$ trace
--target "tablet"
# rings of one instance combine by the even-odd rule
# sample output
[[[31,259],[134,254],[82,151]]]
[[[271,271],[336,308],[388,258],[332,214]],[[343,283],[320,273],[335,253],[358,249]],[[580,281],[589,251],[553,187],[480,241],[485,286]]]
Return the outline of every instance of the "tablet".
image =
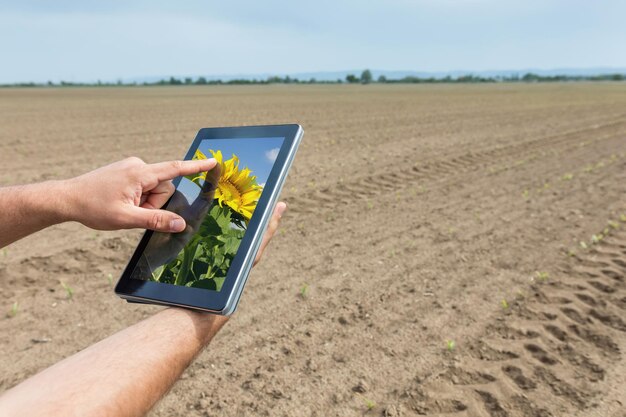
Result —
[[[115,293],[128,301],[185,307],[228,316],[234,312],[281,190],[303,134],[303,129],[298,125],[289,125],[213,128],[200,129],[184,159],[201,159],[214,157],[219,163],[212,171],[174,179],[176,191],[163,208],[180,214],[187,223],[187,228],[181,233],[167,233],[146,231],[115,288]]]

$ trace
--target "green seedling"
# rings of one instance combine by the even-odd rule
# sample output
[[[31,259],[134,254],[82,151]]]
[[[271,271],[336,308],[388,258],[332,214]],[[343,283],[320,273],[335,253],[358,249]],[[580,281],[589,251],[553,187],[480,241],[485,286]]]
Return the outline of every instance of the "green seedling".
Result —
[[[72,300],[73,299],[74,289],[64,282],[62,281],[60,281],[60,283],[63,288],[66,292],[67,298],[68,300]]]
[[[446,348],[449,352],[453,352],[455,348],[455,341],[451,340],[446,340]]]
[[[371,210],[373,207],[373,203],[370,201],[368,201],[367,204],[367,208]]]
[[[372,400],[367,398],[362,395],[358,393],[356,393],[364,402],[368,410],[369,411],[375,408],[377,404]]]
[[[611,227],[613,229],[617,229],[619,228],[619,224],[618,222],[609,220],[608,223],[609,227]]]
[[[108,274],[107,275],[107,280],[110,286],[111,284],[112,286],[113,281],[113,277],[111,273],[110,273]]]
[[[568,181],[573,179],[574,177],[575,176],[571,173],[566,173],[568,174],[563,175],[562,180]]]
[[[587,165],[586,167],[585,165],[584,172],[588,173],[592,172],[594,168],[593,167],[592,165]]]
[[[7,314],[9,318],[15,317],[18,313],[19,304],[16,300],[12,305],[12,306],[8,313]]]
[[[574,249],[569,249],[571,250],[568,250],[567,254],[569,257],[573,257],[577,254],[576,253]]]
[[[621,214],[620,217],[620,221],[625,222],[626,222],[626,214]]]
[[[2,250],[2,254],[4,258],[7,258],[8,256],[8,250],[9,249],[5,248]]]
[[[549,273],[547,272],[541,272],[537,271],[535,275],[538,280],[544,282],[542,281],[547,281],[549,278]]]
[[[586,249],[588,248],[588,244],[587,246],[586,242],[582,241],[580,241],[580,244],[581,248]]]
[[[502,299],[501,303],[501,307],[505,310],[509,308],[509,304],[507,300],[506,299]]]
[[[603,238],[603,236],[601,232],[600,234],[596,235],[592,235],[591,240],[592,243],[595,244],[599,243]]]
[[[522,194],[523,198],[527,200],[529,199],[530,191],[527,189],[525,189]]]
[[[305,299],[308,297],[309,291],[309,285],[306,283],[304,283],[300,289],[300,294],[301,298]]]

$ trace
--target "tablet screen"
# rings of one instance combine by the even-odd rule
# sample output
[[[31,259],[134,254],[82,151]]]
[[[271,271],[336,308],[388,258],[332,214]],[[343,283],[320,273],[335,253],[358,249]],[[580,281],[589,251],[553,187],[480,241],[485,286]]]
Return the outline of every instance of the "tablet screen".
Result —
[[[267,138],[207,139],[202,141],[194,152],[193,159],[216,158],[218,166],[212,171],[182,178],[169,202],[164,208],[177,213],[185,219],[187,226],[183,233],[153,233],[131,276],[135,279],[220,291],[232,261],[238,250],[283,142],[283,137],[265,137]]]

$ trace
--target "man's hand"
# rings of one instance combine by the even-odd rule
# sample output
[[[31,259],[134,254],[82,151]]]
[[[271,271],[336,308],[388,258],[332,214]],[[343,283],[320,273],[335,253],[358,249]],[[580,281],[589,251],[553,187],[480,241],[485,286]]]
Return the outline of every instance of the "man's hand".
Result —
[[[185,220],[178,214],[160,209],[174,193],[174,187],[171,180],[179,176],[191,175],[212,170],[217,164],[214,159],[187,161],[174,161],[151,164],[144,163],[141,159],[132,157],[109,165],[64,182],[65,200],[64,213],[67,220],[77,221],[91,228],[101,230],[110,230],[136,228],[144,228],[164,232],[180,232],[186,229]]]
[[[273,237],[276,233],[278,229],[280,221],[287,208],[287,204],[283,202],[279,202],[276,206],[273,213],[268,227],[263,237],[261,245],[254,262],[255,267],[259,263],[263,256],[265,250]]]

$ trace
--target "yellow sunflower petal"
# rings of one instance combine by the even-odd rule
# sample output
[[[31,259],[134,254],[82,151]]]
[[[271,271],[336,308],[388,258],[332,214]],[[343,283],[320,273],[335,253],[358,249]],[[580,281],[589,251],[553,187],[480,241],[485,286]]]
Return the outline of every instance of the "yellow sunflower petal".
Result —
[[[192,159],[193,160],[200,160],[207,159],[206,155],[198,149],[199,150],[196,150]]]
[[[239,168],[240,160],[234,153],[231,158],[225,161],[221,151],[208,150],[217,161],[221,169],[221,174],[215,194],[215,198],[221,207],[225,205],[241,215],[248,222],[255,209],[261,194],[263,188],[258,185],[256,176],[252,175],[252,171],[246,167],[242,169]]]

